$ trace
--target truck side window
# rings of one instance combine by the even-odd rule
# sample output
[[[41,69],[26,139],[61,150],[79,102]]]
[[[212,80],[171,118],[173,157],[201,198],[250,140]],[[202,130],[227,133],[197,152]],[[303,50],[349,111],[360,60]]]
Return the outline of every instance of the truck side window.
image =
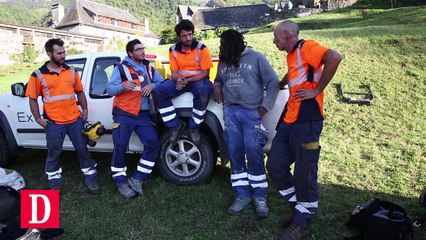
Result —
[[[82,75],[83,77],[83,70],[85,66],[85,64],[87,60],[86,58],[81,58],[83,59],[78,59],[68,60],[67,59],[66,64],[74,68],[79,75],[81,79]]]
[[[96,59],[94,64],[93,71],[91,76],[89,96],[92,98],[107,98],[112,97],[107,95],[106,90],[106,86],[111,76],[112,72],[114,68],[114,64],[120,62],[120,57],[106,57],[104,58],[100,58]]]

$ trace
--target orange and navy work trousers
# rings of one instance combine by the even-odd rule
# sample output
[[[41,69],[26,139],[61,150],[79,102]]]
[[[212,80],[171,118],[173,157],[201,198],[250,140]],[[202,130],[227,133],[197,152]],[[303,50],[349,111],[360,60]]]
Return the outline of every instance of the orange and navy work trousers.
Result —
[[[318,207],[318,203],[319,199],[317,177],[320,149],[319,140],[323,125],[323,120],[311,121],[298,122],[291,124],[281,124],[273,140],[267,163],[267,169],[272,181],[282,197],[287,200],[294,209],[295,216],[293,222],[300,227],[307,228],[312,224],[313,217]],[[291,172],[291,166],[294,162],[294,176]]]

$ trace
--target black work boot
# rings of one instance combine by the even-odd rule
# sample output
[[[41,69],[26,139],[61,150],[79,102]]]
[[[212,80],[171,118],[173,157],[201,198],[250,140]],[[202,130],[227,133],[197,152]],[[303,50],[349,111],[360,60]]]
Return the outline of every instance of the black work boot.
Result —
[[[181,122],[179,126],[176,130],[171,130],[170,140],[171,144],[175,144],[180,137],[182,133],[182,132],[185,128],[186,127],[186,123],[185,122]]]
[[[191,135],[191,140],[192,140],[194,144],[198,145],[200,142],[200,135],[199,130],[197,130],[189,129],[190,137]]]

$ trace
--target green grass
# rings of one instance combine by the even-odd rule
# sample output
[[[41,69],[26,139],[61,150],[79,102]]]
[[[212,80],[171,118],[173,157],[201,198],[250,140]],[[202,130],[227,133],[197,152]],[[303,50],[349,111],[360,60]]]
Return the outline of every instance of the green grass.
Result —
[[[355,9],[332,12],[296,20],[303,27],[301,38],[311,38],[341,53],[344,57],[339,69],[325,93],[326,120],[321,141],[322,149],[319,167],[320,207],[313,229],[313,239],[342,239],[343,224],[354,206],[375,197],[386,199],[404,206],[410,215],[419,215],[426,212],[426,208],[416,203],[421,190],[426,184],[426,117],[426,7],[411,7],[398,9],[380,10],[363,10]],[[155,172],[145,187],[146,197],[125,201],[116,191],[110,175],[109,164],[110,154],[93,154],[99,165],[100,182],[103,189],[102,195],[98,197],[89,196],[85,192],[74,153],[63,153],[63,164],[65,185],[61,203],[61,225],[65,230],[64,239],[275,239],[281,230],[277,224],[278,216],[289,210],[272,187],[268,189],[270,215],[267,219],[259,220],[255,218],[253,211],[247,211],[237,216],[229,216],[225,211],[234,199],[229,182],[229,168],[216,167],[212,176],[206,183],[196,186],[179,186],[166,182]],[[19,171],[27,181],[28,189],[47,188],[44,166],[45,150],[26,151],[13,168]],[[278,51],[272,43],[273,37],[269,26],[265,26],[259,33],[246,35],[247,43],[266,55],[276,72],[281,76],[285,73],[285,54]],[[344,83],[345,90],[362,91],[361,84],[370,83],[377,100],[370,106],[344,103],[339,97],[334,83]],[[11,82],[27,79],[33,69],[21,70],[23,75],[11,74],[0,78],[0,90],[7,91]],[[204,41],[214,55],[218,54],[219,39]],[[148,51],[166,55],[169,46],[162,46]],[[129,155],[130,173],[135,168],[138,157]],[[426,239],[426,229],[415,231],[415,239]],[[337,24],[325,28],[315,27],[317,22],[330,22]]]
[[[344,28],[380,26],[390,26],[406,24],[426,23],[426,6],[420,6],[418,7],[409,7],[389,9],[354,9],[346,8],[315,15],[305,18],[292,19],[299,24],[301,30],[329,29],[334,28],[339,29]],[[249,33],[253,34],[273,31],[272,28],[279,22],[272,22],[272,23],[251,29]]]

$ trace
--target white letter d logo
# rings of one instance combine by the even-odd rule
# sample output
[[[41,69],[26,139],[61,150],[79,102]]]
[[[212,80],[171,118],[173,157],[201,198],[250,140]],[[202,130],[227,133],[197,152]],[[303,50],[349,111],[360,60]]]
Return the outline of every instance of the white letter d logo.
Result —
[[[46,222],[49,219],[51,211],[51,207],[49,199],[44,195],[42,194],[29,194],[30,199],[31,198],[32,211],[31,220],[28,222],[31,224],[42,224]],[[38,213],[37,204],[37,199],[40,198],[43,200],[45,208],[44,214],[42,219],[40,220],[37,219],[37,211]]]

